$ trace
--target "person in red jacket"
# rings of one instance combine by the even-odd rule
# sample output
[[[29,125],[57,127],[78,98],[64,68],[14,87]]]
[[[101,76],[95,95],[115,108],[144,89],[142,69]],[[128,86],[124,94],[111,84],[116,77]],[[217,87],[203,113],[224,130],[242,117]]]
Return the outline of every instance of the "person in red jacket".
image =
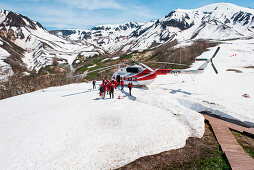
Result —
[[[131,91],[133,86],[132,83],[130,83],[128,85],[129,91],[130,97],[131,95]]]
[[[117,81],[115,80],[113,80],[114,86],[116,89],[117,85]]]
[[[107,96],[109,94],[110,90],[110,84],[107,80],[106,85]]]
[[[122,79],[120,82],[121,86],[121,90],[123,90],[124,85],[124,81]]]

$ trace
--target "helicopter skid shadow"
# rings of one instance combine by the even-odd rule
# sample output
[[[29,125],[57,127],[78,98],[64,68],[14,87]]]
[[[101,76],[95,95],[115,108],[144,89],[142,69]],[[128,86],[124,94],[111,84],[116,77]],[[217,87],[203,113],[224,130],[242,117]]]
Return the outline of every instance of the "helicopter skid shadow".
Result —
[[[201,95],[203,94],[193,93],[186,91],[181,90],[183,89],[174,90],[176,89],[172,89],[162,88],[165,90],[171,90],[170,94],[171,92],[171,94],[182,93],[186,95]]]
[[[94,99],[93,100],[97,101],[102,99],[100,98],[96,98]]]
[[[114,98],[106,98],[106,97],[103,99],[100,97],[93,99],[94,101],[103,100],[109,100]]]
[[[135,86],[138,88],[144,90],[149,90],[149,88],[145,85],[138,85],[140,86]]]
[[[77,95],[86,93],[91,92],[94,90],[89,90],[87,91],[75,93],[70,94],[62,96],[63,97],[67,97]]]
[[[129,93],[128,93],[125,91],[121,89],[118,89],[125,95],[124,98],[126,96],[127,97],[131,100],[135,101],[136,99],[136,97],[134,96],[130,96]]]

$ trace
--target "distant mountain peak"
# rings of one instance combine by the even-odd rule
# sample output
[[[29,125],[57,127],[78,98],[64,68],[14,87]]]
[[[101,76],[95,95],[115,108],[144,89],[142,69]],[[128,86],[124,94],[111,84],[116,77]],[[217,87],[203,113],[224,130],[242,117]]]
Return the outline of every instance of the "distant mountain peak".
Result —
[[[28,27],[35,30],[36,28],[37,30],[37,25],[39,28],[46,29],[38,22],[36,22],[32,20],[27,17],[17,13],[11,11],[5,10],[0,10],[0,26],[3,27]]]
[[[221,2],[223,3],[215,3],[203,6],[198,8],[192,9],[177,9],[174,11],[181,12],[185,12],[196,11],[205,12],[220,11],[221,9],[221,12],[227,10],[231,10],[237,12],[235,11],[244,10],[242,11],[253,13],[254,11],[254,9],[250,8],[243,7],[235,5],[236,4],[229,3],[225,3]]]
[[[129,28],[137,28],[141,26],[142,24],[143,26],[143,23],[133,22],[126,22],[128,23],[121,24],[109,25],[111,24],[99,25],[94,27],[90,30],[110,30],[114,29],[118,31],[123,29],[125,30]]]

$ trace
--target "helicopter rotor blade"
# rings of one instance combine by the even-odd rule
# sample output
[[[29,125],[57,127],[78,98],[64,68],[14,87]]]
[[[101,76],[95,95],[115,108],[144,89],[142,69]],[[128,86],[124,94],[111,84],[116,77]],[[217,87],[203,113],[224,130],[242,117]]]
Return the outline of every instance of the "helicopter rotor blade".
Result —
[[[213,63],[212,61],[211,63],[212,67],[214,70],[217,75],[218,73],[218,72],[214,64]]]
[[[112,68],[108,68],[100,71],[98,72],[101,73],[105,71],[113,69],[115,67],[110,67]]]
[[[155,63],[162,64],[166,64],[179,65],[188,66],[185,64],[174,63],[164,62],[147,62],[150,63]]]
[[[212,67],[214,70],[217,75],[218,73],[218,71],[215,66],[213,62],[213,59],[217,54],[220,49],[220,47],[218,47],[215,52],[213,56],[212,56],[210,60]]]
[[[123,65],[127,63],[119,63],[121,64],[117,64],[104,67],[90,71],[80,74],[73,76],[76,77],[80,77],[78,76],[84,77],[88,76],[86,75],[93,72],[100,71],[102,72],[103,71],[109,70],[115,68],[117,66]]]
[[[197,61],[207,61],[209,59],[200,58],[198,59],[195,60]]]
[[[149,70],[151,71],[155,71],[153,69],[146,65],[140,62],[136,62],[139,64],[143,66]]]
[[[212,57],[211,59],[213,59],[217,54],[220,49],[220,48],[219,46],[216,50],[216,51]]]

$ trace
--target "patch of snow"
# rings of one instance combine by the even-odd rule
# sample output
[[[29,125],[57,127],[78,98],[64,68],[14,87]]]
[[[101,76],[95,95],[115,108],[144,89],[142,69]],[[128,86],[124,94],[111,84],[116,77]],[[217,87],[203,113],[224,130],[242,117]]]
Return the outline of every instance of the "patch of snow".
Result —
[[[88,68],[92,68],[97,66],[97,64],[95,64],[91,66],[86,67]]]
[[[121,57],[115,57],[111,58],[111,60],[116,60],[120,58]]]
[[[0,47],[0,81],[2,81],[6,80],[7,77],[10,76],[14,74],[10,65],[3,61],[11,55],[4,49]]]
[[[104,62],[109,60],[109,58],[106,58],[101,61],[102,62]]]

